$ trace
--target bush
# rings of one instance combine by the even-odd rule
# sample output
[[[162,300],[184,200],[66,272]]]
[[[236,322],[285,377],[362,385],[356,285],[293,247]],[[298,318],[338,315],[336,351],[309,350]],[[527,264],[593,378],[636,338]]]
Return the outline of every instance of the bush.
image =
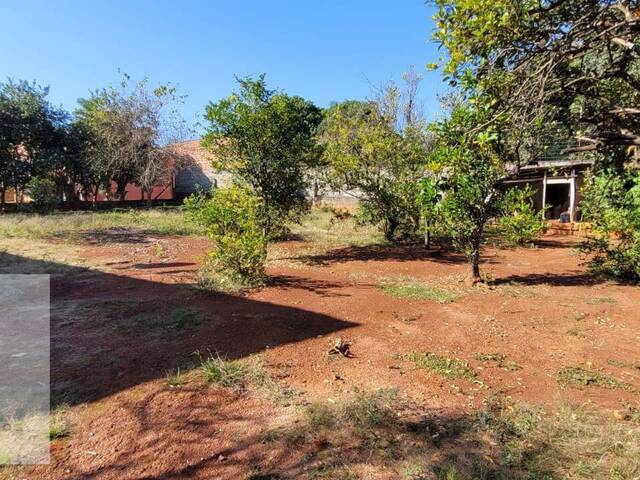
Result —
[[[508,189],[505,193],[501,203],[499,223],[503,236],[509,244],[516,245],[524,245],[529,244],[540,236],[546,229],[546,223],[541,217],[541,213],[534,210],[533,203],[533,198],[535,191],[530,185],[523,188],[514,188]]]
[[[591,222],[595,236],[587,240],[582,247],[583,252],[590,257],[590,267],[592,271],[623,280],[640,281],[640,172],[630,170],[622,172],[607,171],[594,175],[586,176],[582,204],[584,219]]]
[[[43,177],[33,177],[30,181],[27,187],[27,193],[31,198],[36,209],[43,211],[47,211],[53,209],[57,204],[59,199],[57,195],[55,182],[49,178]]]
[[[237,186],[227,188],[213,189],[210,199],[201,193],[185,199],[185,208],[191,220],[204,227],[208,235],[213,241],[214,247],[209,256],[209,261],[202,271],[210,287],[226,290],[231,290],[260,284],[265,277],[265,268],[267,240],[261,220],[263,202],[250,189]]]

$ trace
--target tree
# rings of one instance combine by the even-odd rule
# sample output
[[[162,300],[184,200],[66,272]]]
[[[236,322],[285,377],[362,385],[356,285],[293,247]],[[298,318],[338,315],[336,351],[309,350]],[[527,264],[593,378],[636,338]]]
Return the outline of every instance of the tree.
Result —
[[[521,146],[526,132],[546,124],[558,130],[555,135],[572,137],[577,141],[564,153],[584,151],[620,149],[640,145],[640,22],[638,0],[526,0],[517,2],[508,0],[436,0],[440,8],[436,38],[448,51],[445,73],[452,84],[480,92],[493,101],[493,115],[487,122],[507,113],[513,126],[513,150]],[[527,137],[535,142],[534,134]]]
[[[329,168],[329,178],[334,188],[350,190],[361,199],[361,207],[371,223],[381,223],[386,239],[393,240],[399,228],[406,234],[415,233],[419,226],[420,210],[416,200],[419,189],[418,182],[424,173],[431,141],[417,109],[416,94],[420,78],[415,76],[406,76],[407,84],[404,92],[392,84],[385,86],[374,101],[348,101],[331,106],[326,113],[320,132],[320,141],[324,148],[323,156]]]
[[[166,145],[182,138],[180,134],[186,130],[175,109],[175,105],[183,99],[176,94],[175,88],[169,85],[161,85],[151,90],[146,79],[130,87],[130,78],[125,75],[119,87],[110,87],[93,93],[89,99],[80,100],[80,106],[75,115],[77,128],[85,138],[85,155],[89,160],[89,176],[95,188],[94,200],[99,187],[104,186],[110,195],[110,181],[116,183],[116,197],[121,201],[126,199],[126,186],[136,182],[146,195],[149,205],[152,201],[151,194],[155,186],[169,184],[169,175],[173,166],[169,151],[165,150]]]
[[[49,88],[24,81],[10,80],[0,84],[0,208],[4,211],[6,191],[11,188],[15,190],[18,201],[32,176],[48,169],[54,153],[59,145],[59,134],[67,118],[66,112],[52,106],[47,99]]]
[[[640,281],[640,170],[628,168],[623,171],[606,170],[587,177],[583,191],[584,195],[582,205],[584,217],[591,222],[595,235],[582,245],[582,250],[591,258],[590,267],[595,272],[616,278],[632,281]]]
[[[203,141],[205,146],[215,151],[214,168],[233,173],[237,181],[249,185],[262,200],[264,207],[264,229],[271,234],[279,230],[287,219],[294,217],[305,208],[304,192],[307,187],[304,173],[308,165],[313,163],[319,152],[314,136],[322,117],[319,109],[309,101],[267,88],[265,76],[261,75],[256,79],[248,77],[237,79],[239,89],[227,98],[207,105],[205,117],[208,122],[207,131]]]
[[[437,217],[436,228],[438,232],[449,237],[455,247],[465,253],[471,265],[470,283],[474,284],[481,281],[479,262],[485,227],[488,221],[496,215],[501,193],[500,182],[507,174],[498,129],[485,121],[492,111],[477,99],[472,105],[460,104],[454,108],[449,118],[432,126],[436,136],[435,147],[431,156],[431,161],[440,168],[444,193],[437,207]]]

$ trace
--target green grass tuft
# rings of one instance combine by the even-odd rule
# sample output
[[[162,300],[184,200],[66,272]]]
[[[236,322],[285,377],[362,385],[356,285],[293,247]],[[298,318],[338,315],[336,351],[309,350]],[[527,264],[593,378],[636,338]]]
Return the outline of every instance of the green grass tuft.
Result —
[[[397,281],[385,282],[377,286],[386,294],[399,298],[405,298],[421,300],[430,300],[442,304],[450,303],[456,300],[458,295],[451,291],[420,282],[412,281],[405,281],[399,280]]]
[[[246,387],[249,372],[246,366],[237,360],[226,360],[218,356],[211,356],[203,360],[200,367],[205,375],[208,382],[224,387],[232,388],[238,390],[242,390]]]
[[[413,362],[418,369],[426,369],[431,371],[446,378],[453,379],[472,379],[477,376],[477,372],[465,362],[458,359],[454,359],[438,355],[430,352],[424,353],[411,352],[402,357],[406,360]]]

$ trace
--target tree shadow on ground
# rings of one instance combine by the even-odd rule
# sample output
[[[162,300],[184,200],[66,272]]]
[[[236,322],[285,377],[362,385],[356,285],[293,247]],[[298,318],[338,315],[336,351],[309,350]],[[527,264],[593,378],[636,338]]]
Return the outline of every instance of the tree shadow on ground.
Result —
[[[541,285],[558,286],[590,286],[610,282],[607,279],[584,272],[568,274],[545,273],[541,274],[510,275],[496,279],[490,282],[490,285],[498,286],[508,284],[515,284],[531,286]]]
[[[284,290],[289,290],[293,289],[300,290],[300,289],[315,293],[323,297],[345,297],[350,295],[340,293],[334,290],[338,289],[344,286],[344,284],[334,282],[314,280],[288,275],[271,275],[267,281],[268,285]]]
[[[466,258],[463,254],[444,249],[435,249],[427,250],[424,246],[418,245],[377,245],[358,246],[350,246],[336,249],[320,254],[314,254],[301,256],[295,258],[309,265],[318,265],[322,266],[337,263],[356,261],[413,261],[426,260],[448,264],[463,264],[467,262]]]
[[[514,436],[481,429],[475,416],[422,410],[390,410],[369,425],[366,415],[376,412],[367,401],[362,405],[365,424],[339,416],[333,424],[327,416],[319,424],[296,416],[274,426],[273,419],[281,415],[275,410],[266,410],[257,399],[225,389],[203,389],[195,386],[174,390],[159,386],[119,404],[117,418],[94,425],[95,431],[86,441],[97,446],[104,458],[95,460],[80,455],[63,458],[60,464],[48,468],[69,471],[68,479],[133,478],[140,480],[199,479],[342,479],[361,478],[352,473],[360,468],[400,475],[383,478],[436,478],[449,479],[490,478],[501,479],[556,478],[551,471],[538,468],[537,475],[524,463],[549,447],[536,441],[521,442],[524,447],[516,453],[520,458],[504,460]],[[189,408],[168,409],[169,405],[188,405]],[[127,432],[126,437],[117,431],[124,428]],[[115,441],[118,449],[107,448]]]
[[[206,355],[210,353],[233,359],[249,356],[271,347],[296,342],[350,328],[357,324],[299,308],[272,304],[244,297],[200,291],[191,285],[167,284],[123,276],[0,252],[0,273],[51,273],[51,376],[52,404],[64,403],[73,404],[91,402],[150,380],[164,377],[167,371],[195,363],[194,351]],[[306,288],[320,292],[331,286],[307,283]]]

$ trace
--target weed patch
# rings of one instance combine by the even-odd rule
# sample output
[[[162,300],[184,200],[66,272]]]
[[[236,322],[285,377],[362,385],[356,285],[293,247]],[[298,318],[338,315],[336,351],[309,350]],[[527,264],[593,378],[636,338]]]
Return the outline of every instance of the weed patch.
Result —
[[[406,360],[413,362],[418,369],[426,369],[446,378],[453,379],[465,379],[469,380],[477,377],[477,372],[464,361],[441,356],[431,352],[423,353],[411,352],[402,357]]]
[[[401,279],[392,280],[388,279],[378,285],[378,288],[388,295],[400,298],[405,298],[421,300],[427,300],[434,301],[441,304],[451,303],[458,298],[458,294],[452,291],[444,289],[431,285],[413,280]]]
[[[484,353],[478,353],[475,358],[479,361],[483,363],[491,362],[495,362],[498,367],[508,371],[516,371],[522,368],[515,362],[507,359],[504,354],[496,353],[492,353],[488,354]]]
[[[581,388],[593,386],[608,389],[616,389],[620,390],[635,391],[634,387],[627,383],[608,374],[590,371],[579,367],[565,367],[558,372],[558,381],[563,385],[573,387]]]

